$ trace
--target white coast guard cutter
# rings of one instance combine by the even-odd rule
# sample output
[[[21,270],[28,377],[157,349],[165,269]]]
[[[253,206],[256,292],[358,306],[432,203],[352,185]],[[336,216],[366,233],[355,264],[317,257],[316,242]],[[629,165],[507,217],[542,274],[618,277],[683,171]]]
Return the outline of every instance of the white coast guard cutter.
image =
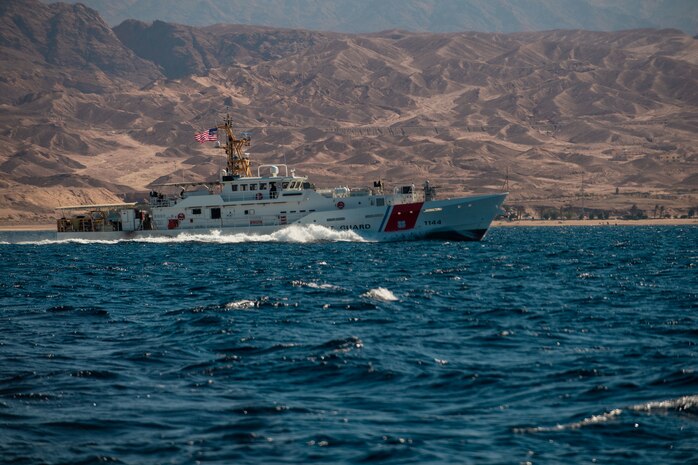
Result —
[[[206,234],[216,232],[223,234],[269,234],[291,225],[318,225],[337,230],[350,230],[367,239],[385,241],[432,239],[451,240],[479,240],[483,238],[506,197],[506,193],[473,196],[451,199],[435,199],[435,189],[426,182],[423,186],[407,185],[397,187],[386,193],[381,182],[375,182],[373,188],[351,188],[318,189],[304,176],[297,175],[285,165],[262,165],[258,167],[256,176],[252,176],[248,154],[243,149],[251,144],[249,135],[236,137],[229,115],[217,129],[225,135],[227,166],[217,181],[209,182],[163,184],[155,188],[179,188],[179,195],[165,195],[153,190],[145,203],[82,205],[59,208],[58,238],[115,239],[156,236],[175,236],[184,233]]]

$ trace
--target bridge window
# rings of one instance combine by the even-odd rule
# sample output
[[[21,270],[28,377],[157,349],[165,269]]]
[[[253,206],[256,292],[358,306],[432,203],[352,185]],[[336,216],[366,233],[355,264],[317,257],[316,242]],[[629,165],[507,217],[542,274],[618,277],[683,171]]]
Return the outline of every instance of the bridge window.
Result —
[[[250,191],[254,191],[257,190],[257,185],[256,183],[252,183],[251,185],[250,183],[249,189]]]
[[[215,208],[211,208],[210,213],[211,211],[211,219],[220,219],[221,217],[221,209],[217,207]]]
[[[261,190],[267,190],[267,183],[260,183],[259,188]]]
[[[233,191],[234,192],[238,190],[238,185],[233,184],[232,186],[231,184],[231,191]]]
[[[201,213],[201,209],[199,208],[195,208],[192,210],[192,214],[196,215],[200,215]]]

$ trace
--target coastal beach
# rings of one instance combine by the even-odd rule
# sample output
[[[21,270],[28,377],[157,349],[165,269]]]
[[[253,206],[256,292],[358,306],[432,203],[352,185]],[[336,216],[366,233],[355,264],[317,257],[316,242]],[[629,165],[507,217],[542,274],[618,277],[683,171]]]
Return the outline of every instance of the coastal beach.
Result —
[[[679,219],[677,218],[667,218],[665,219],[652,219],[630,220],[619,219],[597,220],[529,220],[504,221],[498,220],[493,222],[491,227],[540,227],[581,226],[669,226],[698,225],[698,218]]]

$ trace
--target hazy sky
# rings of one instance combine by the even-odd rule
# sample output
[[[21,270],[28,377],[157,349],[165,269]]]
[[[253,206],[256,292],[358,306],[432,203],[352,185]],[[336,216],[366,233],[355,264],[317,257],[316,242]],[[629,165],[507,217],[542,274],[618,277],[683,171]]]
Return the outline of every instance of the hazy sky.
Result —
[[[502,32],[528,31],[559,29],[619,30],[649,27],[658,28],[678,28],[690,34],[698,33],[698,0],[354,0],[350,1],[342,0],[80,0],[85,4],[97,10],[109,24],[115,25],[128,18],[150,21],[157,19],[198,26],[219,23],[249,24],[346,32],[369,32],[397,28],[410,30],[439,32],[472,30]]]

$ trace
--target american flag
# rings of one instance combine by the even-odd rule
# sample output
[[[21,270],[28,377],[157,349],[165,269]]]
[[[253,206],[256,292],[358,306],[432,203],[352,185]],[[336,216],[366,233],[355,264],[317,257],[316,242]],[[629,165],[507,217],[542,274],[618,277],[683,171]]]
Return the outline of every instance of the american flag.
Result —
[[[205,131],[200,132],[195,134],[195,140],[200,143],[204,143],[208,141],[218,141],[217,132],[217,128],[212,128]]]

